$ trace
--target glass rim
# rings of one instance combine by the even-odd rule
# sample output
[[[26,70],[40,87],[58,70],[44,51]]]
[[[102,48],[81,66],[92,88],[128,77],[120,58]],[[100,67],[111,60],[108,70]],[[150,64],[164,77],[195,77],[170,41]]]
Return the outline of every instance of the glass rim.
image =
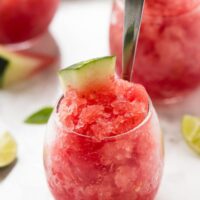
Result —
[[[148,101],[148,112],[145,117],[138,125],[131,129],[125,132],[115,135],[102,137],[100,140],[102,141],[104,140],[113,139],[117,138],[122,137],[136,131],[145,125],[151,117],[152,115],[152,109],[153,105],[151,100],[149,96]],[[55,108],[54,113],[55,116],[53,117],[55,122],[58,127],[67,132],[69,132],[69,134],[74,134],[74,135],[88,139],[95,139],[97,140],[98,138],[94,136],[89,135],[85,135],[74,131],[67,130],[64,125],[60,122],[58,114],[58,109],[61,101],[64,97],[63,95],[58,101]]]

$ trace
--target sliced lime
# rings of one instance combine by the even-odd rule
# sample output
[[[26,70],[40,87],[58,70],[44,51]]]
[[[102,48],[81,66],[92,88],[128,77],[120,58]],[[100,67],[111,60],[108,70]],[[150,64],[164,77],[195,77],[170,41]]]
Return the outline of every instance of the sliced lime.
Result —
[[[182,130],[183,136],[186,141],[189,145],[196,153],[200,154],[200,118],[188,115],[186,115],[183,117],[182,124]]]
[[[2,133],[4,134],[0,134],[0,167],[4,167],[9,165],[10,164],[16,159],[17,151],[17,145],[15,140],[11,135],[10,133],[6,132]]]

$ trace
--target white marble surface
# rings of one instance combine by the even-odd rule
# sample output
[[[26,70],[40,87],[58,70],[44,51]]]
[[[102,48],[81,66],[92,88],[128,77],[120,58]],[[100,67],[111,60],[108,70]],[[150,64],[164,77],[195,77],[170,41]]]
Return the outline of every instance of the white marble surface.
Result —
[[[54,104],[59,95],[59,87],[57,78],[55,75],[55,70],[50,70],[9,91],[0,91],[0,120],[12,133],[16,139],[18,144],[18,158],[17,162],[14,166],[0,171],[0,200],[50,200],[52,199],[47,187],[44,174],[42,162],[42,149],[45,126],[28,126],[23,124],[23,120],[26,116],[42,106]],[[108,52],[108,29],[111,5],[111,0],[73,0],[69,1],[63,1],[55,18],[51,27],[51,31],[57,42],[60,48],[62,66],[66,66],[78,61],[93,57],[106,55]],[[157,107],[165,139],[165,143],[166,151],[164,177],[158,194],[156,200],[200,200],[200,158],[188,148],[181,136],[180,127],[181,116],[185,113],[196,114],[200,116],[200,89],[177,105],[161,107]]]

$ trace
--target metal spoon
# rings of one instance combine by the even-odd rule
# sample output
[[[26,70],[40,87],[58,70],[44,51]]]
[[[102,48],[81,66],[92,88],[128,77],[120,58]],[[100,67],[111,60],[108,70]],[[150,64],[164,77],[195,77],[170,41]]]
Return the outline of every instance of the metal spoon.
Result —
[[[125,80],[130,81],[132,80],[133,64],[134,64],[136,51],[138,39],[140,28],[143,11],[144,4],[144,0],[125,0],[125,9],[124,28],[124,35],[123,40],[124,44],[123,49],[123,63],[122,78]]]

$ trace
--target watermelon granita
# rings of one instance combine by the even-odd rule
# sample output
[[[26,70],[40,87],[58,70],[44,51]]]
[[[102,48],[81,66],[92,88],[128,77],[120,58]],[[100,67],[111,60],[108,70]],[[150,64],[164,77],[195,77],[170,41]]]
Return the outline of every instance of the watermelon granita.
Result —
[[[200,58],[199,54],[200,50],[200,1],[198,0],[146,0],[139,40],[134,70],[134,81],[143,84],[152,98],[160,102],[169,100],[176,99],[193,90],[200,85]],[[113,6],[113,11],[110,29],[110,46],[112,54],[117,55],[117,73],[121,75],[122,51],[122,39],[123,25],[124,9],[123,0],[115,0]]]
[[[96,59],[74,65],[61,71],[60,76],[65,88],[65,94],[60,100],[49,122],[44,150],[44,163],[49,187],[53,195],[56,200],[153,200],[159,187],[163,166],[163,144],[158,119],[146,92],[144,88],[140,85],[127,82],[114,77],[115,59],[111,57]]]
[[[49,25],[57,9],[60,0],[0,0],[0,44],[10,44],[24,42],[33,38],[37,37],[47,31]]]

